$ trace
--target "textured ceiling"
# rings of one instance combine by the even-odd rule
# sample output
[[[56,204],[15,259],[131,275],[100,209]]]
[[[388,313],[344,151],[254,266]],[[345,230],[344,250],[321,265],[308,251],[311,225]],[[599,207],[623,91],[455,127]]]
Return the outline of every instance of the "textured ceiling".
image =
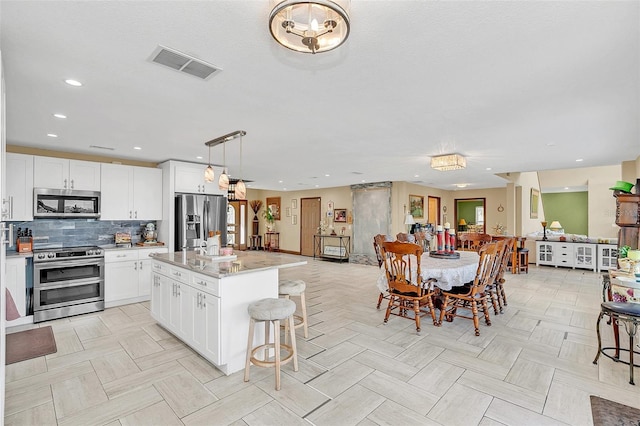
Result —
[[[0,1],[0,36],[6,83],[6,131],[8,144],[159,162],[169,159],[206,162],[208,153],[204,142],[235,130],[245,130],[241,174],[238,141],[227,144],[226,156],[231,175],[254,181],[253,188],[298,190],[381,181],[405,181],[452,190],[459,183],[469,183],[468,188],[501,187],[506,182],[496,174],[618,164],[640,156],[640,1],[604,2],[513,2],[351,1],[351,37],[338,50],[316,55],[295,53],[276,44],[268,31],[269,1]],[[148,61],[159,44],[193,55],[223,69],[206,82]],[[468,157],[466,170],[441,173],[429,168],[430,156],[454,151]],[[73,89],[62,82],[66,77],[81,80],[85,86]],[[222,164],[222,146],[212,149],[213,162]],[[66,121],[53,118],[55,111],[68,115]],[[113,151],[96,150],[89,145],[112,147]]]

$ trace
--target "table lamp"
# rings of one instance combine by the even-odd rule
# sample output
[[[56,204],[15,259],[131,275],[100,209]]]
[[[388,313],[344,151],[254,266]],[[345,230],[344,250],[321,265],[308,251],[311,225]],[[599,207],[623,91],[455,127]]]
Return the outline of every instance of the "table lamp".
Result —
[[[459,224],[458,231],[465,231],[466,229],[467,224],[465,219],[463,218],[459,220]]]
[[[557,231],[561,229],[562,229],[562,225],[556,220],[555,220],[549,225],[549,229],[552,230]]]
[[[547,241],[546,233],[546,229],[547,223],[546,221],[542,221],[541,224],[543,227],[543,241]]]
[[[409,213],[407,213],[405,217],[404,225],[408,225],[408,232],[409,234],[411,230],[411,226],[415,224],[416,223],[414,217]]]

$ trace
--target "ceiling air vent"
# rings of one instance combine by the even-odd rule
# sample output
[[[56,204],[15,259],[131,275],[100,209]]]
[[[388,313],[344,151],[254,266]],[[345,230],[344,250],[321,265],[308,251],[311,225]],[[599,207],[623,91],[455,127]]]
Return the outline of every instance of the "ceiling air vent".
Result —
[[[222,69],[211,64],[173,49],[160,45],[154,50],[150,58],[151,61],[168,67],[181,72],[206,80],[216,73],[222,70]]]

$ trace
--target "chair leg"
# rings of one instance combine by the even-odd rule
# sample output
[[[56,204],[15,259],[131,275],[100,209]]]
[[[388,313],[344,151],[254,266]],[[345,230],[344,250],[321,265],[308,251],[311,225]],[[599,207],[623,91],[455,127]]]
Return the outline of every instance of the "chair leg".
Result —
[[[439,319],[439,323],[442,324],[443,319],[444,319],[448,303],[449,299],[449,297],[445,295],[444,300],[442,304]]]
[[[284,342],[285,346],[288,342],[289,326],[289,321],[285,321],[284,324],[284,336],[285,340]],[[290,296],[289,295],[285,295],[284,298],[288,300],[290,300]],[[279,334],[280,330],[279,327],[277,331]]]
[[[385,314],[384,323],[387,323],[391,312],[392,305],[394,300],[394,296],[390,294],[389,299],[389,303]]]
[[[384,296],[382,292],[381,292],[379,296],[376,308],[379,309],[380,309],[380,306],[382,302]]]
[[[421,331],[420,324],[419,302],[418,300],[414,300],[413,304],[414,310],[415,320],[416,326],[416,330],[418,334]]]
[[[593,364],[597,364],[599,358],[601,353],[602,343],[601,339],[600,326],[600,322],[604,316],[604,312],[602,311],[601,311],[598,318],[596,323],[596,327],[598,343],[598,351],[595,358],[593,362]]]
[[[289,324],[289,329],[291,334],[291,338],[292,344],[291,344],[293,352],[293,356],[294,370],[295,372],[299,371],[299,368],[297,354],[297,345],[295,336],[294,317],[295,316],[291,315],[288,320]]]
[[[275,359],[275,363],[276,385],[275,390],[279,391],[281,387],[280,376],[281,365],[280,364],[281,359],[280,348],[280,321],[275,319],[274,324],[274,341]]]
[[[503,305],[506,306],[508,305],[506,295],[504,288],[504,286],[501,282],[500,287],[500,292],[502,300]]]
[[[308,340],[308,322],[306,305],[305,292],[302,292],[300,296],[301,304],[302,317],[304,322],[303,328],[304,334],[304,338]]]
[[[485,297],[482,300],[482,304],[485,320],[485,322],[489,327],[491,324],[488,308],[488,305]]]
[[[478,336],[480,335],[478,314],[477,301],[472,299],[471,304],[471,308],[473,320],[475,331],[475,335]]]
[[[497,315],[499,314],[498,309],[498,299],[497,286],[494,286],[494,287],[493,291],[490,291],[490,294],[491,300],[495,315]]]
[[[250,366],[250,362],[251,354],[253,346],[253,340],[255,321],[252,317],[250,321],[248,337],[247,351],[245,367],[244,378],[245,382],[249,381]]]
[[[436,320],[435,310],[432,298],[428,296],[427,301],[427,305],[430,311],[430,312],[434,326],[438,326],[441,324]]]

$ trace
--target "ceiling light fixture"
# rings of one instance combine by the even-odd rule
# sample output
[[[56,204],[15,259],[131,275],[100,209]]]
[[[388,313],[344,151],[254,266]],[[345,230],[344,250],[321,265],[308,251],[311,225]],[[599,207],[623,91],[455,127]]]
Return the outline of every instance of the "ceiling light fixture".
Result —
[[[66,79],[65,82],[66,83],[69,85],[76,87],[78,87],[82,86],[82,83],[76,80],[70,79]]]
[[[209,146],[208,161],[208,165],[206,169],[205,168],[204,178],[205,182],[210,183],[214,182],[215,177],[215,173],[213,168],[211,164],[211,146]]]
[[[59,136],[56,134],[48,133],[47,136],[52,138],[56,138]]]
[[[459,154],[446,154],[448,155],[435,156],[431,158],[431,168],[442,171],[446,171],[462,169],[466,168],[466,158]]]
[[[344,43],[350,33],[350,19],[348,13],[349,0],[316,0],[312,1],[290,0],[274,0],[275,6],[272,10],[269,19],[269,26],[271,34],[278,43],[285,47],[298,52],[313,54],[332,50]]]
[[[211,140],[205,143],[209,148],[209,153],[211,148],[220,144],[224,144],[227,142],[239,137],[241,138],[240,149],[240,174],[242,174],[242,136],[246,135],[246,132],[242,130],[238,130]],[[236,199],[244,200],[246,196],[246,187],[241,178],[235,186]],[[214,178],[213,174],[213,170],[209,160],[209,165],[205,171],[205,180],[208,182],[213,182]],[[223,174],[227,179],[227,190],[229,186],[226,166],[226,150],[223,155],[225,156]],[[219,182],[219,188],[223,189],[222,185],[224,184],[223,180],[221,175]],[[207,180],[207,173],[209,172],[209,168],[211,168],[211,180]],[[237,196],[242,194],[242,197]]]
[[[52,115],[56,118],[62,119],[66,119],[67,117],[66,115],[58,113],[56,113]]]

